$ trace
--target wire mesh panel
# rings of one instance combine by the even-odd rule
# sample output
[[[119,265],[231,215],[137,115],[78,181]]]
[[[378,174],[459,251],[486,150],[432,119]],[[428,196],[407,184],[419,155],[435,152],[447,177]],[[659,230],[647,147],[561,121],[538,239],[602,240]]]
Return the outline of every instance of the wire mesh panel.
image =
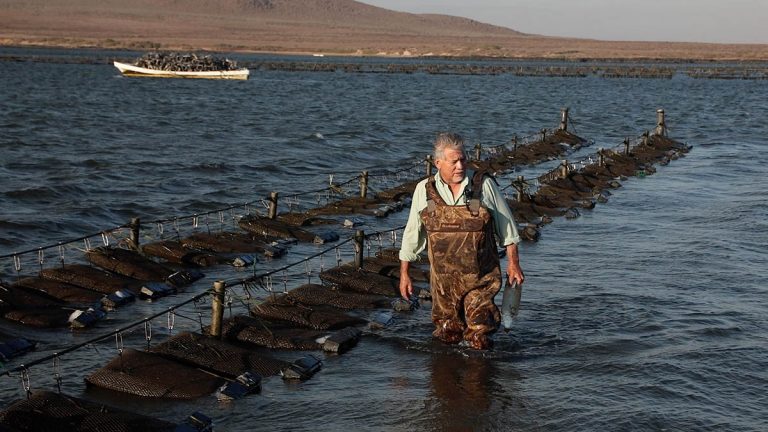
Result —
[[[104,294],[62,282],[45,279],[38,277],[30,277],[21,279],[12,285],[12,286],[28,290],[38,294],[50,297],[72,305],[88,305],[98,303]]]
[[[233,379],[247,371],[254,371],[263,376],[270,376],[277,375],[289,364],[273,358],[263,353],[258,353],[237,347],[233,345],[214,338],[195,333],[184,332],[152,348],[150,352],[156,353],[183,363],[195,366],[218,375]]]
[[[395,279],[400,279],[400,265],[399,261],[396,263],[391,262],[390,260],[376,257],[368,257],[362,260],[362,269],[367,272],[373,273]],[[409,271],[408,272],[412,280],[426,282],[424,281],[429,281],[429,270],[421,268],[417,265],[409,266]],[[346,264],[351,266],[354,264]]]
[[[85,255],[87,260],[96,265],[106,270],[128,277],[143,281],[163,281],[174,272],[174,270],[147,258],[134,251],[119,248],[109,247],[99,247],[87,251]]]
[[[64,304],[59,300],[30,291],[24,289],[19,287],[0,285],[0,311],[4,308],[9,308],[27,309],[38,308],[57,307]]]
[[[188,366],[172,360],[167,359],[157,354],[126,348],[123,352],[112,360],[106,365],[86,378],[86,382],[90,385],[119,392],[145,397],[156,398],[181,399],[194,399],[213,393],[225,380],[194,367]]]
[[[69,264],[64,266],[43,269],[40,274],[43,278],[56,281],[64,282],[106,294],[110,294],[120,290],[138,290],[141,284],[139,281],[129,278],[110,273],[82,264]]]
[[[309,231],[292,224],[279,220],[272,219],[252,215],[242,218],[239,222],[239,226],[243,229],[249,232],[257,235],[272,236],[284,239],[295,239],[302,242],[314,242],[315,234]]]
[[[352,291],[361,293],[376,294],[392,297],[399,297],[399,283],[396,279],[359,269],[349,265],[345,265],[326,270],[320,273],[320,277],[325,283],[337,286],[340,290]]]
[[[377,251],[375,254],[376,257],[381,259],[386,262],[399,265],[400,261],[399,256],[399,248],[384,248]]]
[[[67,326],[69,322],[69,318],[74,309],[69,308],[60,300],[19,287],[0,285],[0,313],[5,319],[29,326],[41,328],[53,328]]]
[[[366,294],[340,291],[327,286],[316,284],[305,284],[289,291],[287,294],[290,298],[301,304],[312,306],[325,305],[343,309],[390,308],[391,298],[384,296],[373,294]]]
[[[327,331],[293,327],[290,323],[271,321],[254,317],[238,315],[224,323],[222,334],[228,339],[273,349],[306,350],[319,350],[323,345],[317,340],[328,335]]]
[[[174,431],[177,426],[172,423],[77,398],[47,391],[36,391],[31,394],[29,399],[17,401],[0,414],[0,430],[6,431],[73,431],[118,432],[136,431],[159,432]]]
[[[8,320],[16,322],[27,326],[41,328],[54,328],[65,327],[70,325],[69,319],[73,311],[57,307],[51,307],[47,308],[14,309],[4,312],[3,317]]]
[[[185,247],[193,249],[198,249],[220,253],[240,253],[257,252],[272,256],[275,256],[275,251],[268,241],[257,239],[245,233],[224,232],[220,233],[197,233],[181,239],[181,244]]]
[[[162,259],[172,263],[190,265],[204,267],[212,266],[226,261],[226,259],[207,252],[184,246],[180,241],[164,240],[146,244],[141,248],[145,254]]]
[[[285,295],[275,295],[264,302],[255,306],[251,309],[251,313],[256,316],[266,319],[278,320],[292,323],[299,326],[318,330],[339,329],[345,327],[366,323],[366,320],[352,316],[340,311],[336,308],[324,306],[310,306],[301,304],[294,301]]]

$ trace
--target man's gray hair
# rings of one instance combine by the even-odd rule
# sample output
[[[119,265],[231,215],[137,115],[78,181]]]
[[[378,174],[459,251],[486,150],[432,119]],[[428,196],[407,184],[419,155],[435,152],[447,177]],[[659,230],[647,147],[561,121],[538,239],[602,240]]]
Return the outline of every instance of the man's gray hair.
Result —
[[[459,134],[451,132],[444,132],[438,134],[435,140],[434,147],[434,160],[443,159],[445,150],[450,149],[461,151],[462,153],[465,151],[464,146],[464,138]]]

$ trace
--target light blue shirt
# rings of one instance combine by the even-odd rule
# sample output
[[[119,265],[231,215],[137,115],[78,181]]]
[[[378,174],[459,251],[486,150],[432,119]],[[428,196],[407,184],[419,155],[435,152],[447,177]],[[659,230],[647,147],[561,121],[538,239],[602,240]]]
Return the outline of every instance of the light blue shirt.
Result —
[[[427,235],[420,216],[421,211],[427,207],[427,201],[426,184],[429,179],[424,179],[415,187],[407,224],[404,231],[399,256],[399,260],[412,262],[419,260],[419,254],[427,247]],[[498,243],[503,246],[519,243],[520,237],[511,211],[506,201],[493,180],[489,178],[484,178],[482,184],[481,204],[489,211],[493,219],[494,229]],[[448,205],[465,205],[466,201],[464,192],[470,181],[468,175],[462,180],[460,194],[455,199],[448,184],[442,180],[438,172],[434,177],[437,192]]]

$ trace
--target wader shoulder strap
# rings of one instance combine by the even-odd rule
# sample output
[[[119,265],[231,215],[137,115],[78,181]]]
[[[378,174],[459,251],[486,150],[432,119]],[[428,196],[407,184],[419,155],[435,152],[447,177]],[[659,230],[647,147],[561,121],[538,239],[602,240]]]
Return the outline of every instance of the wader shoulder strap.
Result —
[[[481,199],[482,195],[482,187],[484,179],[488,178],[494,182],[498,186],[496,179],[487,169],[476,171],[469,171],[468,176],[470,179],[469,185],[465,193],[467,200],[474,198]]]
[[[481,205],[482,187],[483,178],[488,172],[480,170],[482,171],[468,172],[470,180],[467,191],[465,189],[467,206],[470,212],[473,216],[477,216]]]
[[[478,199],[482,192],[482,184],[485,176],[492,177],[488,172],[484,170],[480,170],[473,173],[471,180],[473,190],[477,191]]]
[[[470,179],[468,190],[465,191],[466,195],[467,205],[472,214],[476,216],[479,210],[481,204],[482,194],[482,188],[483,182],[486,177],[493,181],[498,185],[494,176],[486,169],[482,169],[474,172],[470,171],[468,175]]]
[[[436,188],[434,179],[430,179],[426,184],[427,202],[427,209],[428,213],[434,213],[436,206],[439,205],[443,206],[446,205],[445,201],[440,196]]]

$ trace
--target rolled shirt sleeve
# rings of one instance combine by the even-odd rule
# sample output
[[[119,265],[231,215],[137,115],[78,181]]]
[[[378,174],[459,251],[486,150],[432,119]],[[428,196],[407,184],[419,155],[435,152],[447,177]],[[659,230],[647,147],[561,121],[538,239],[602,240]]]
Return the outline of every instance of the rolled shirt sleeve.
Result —
[[[426,248],[427,240],[426,235],[420,215],[420,212],[427,206],[426,189],[427,178],[418,183],[414,191],[411,206],[407,223],[403,233],[399,255],[399,260],[413,262],[419,260],[419,254]]]
[[[499,190],[495,181],[489,178],[485,178],[483,184],[482,201],[484,205],[491,213],[493,217],[495,232],[501,246],[506,246],[519,243],[521,239],[510,208],[503,195]]]

